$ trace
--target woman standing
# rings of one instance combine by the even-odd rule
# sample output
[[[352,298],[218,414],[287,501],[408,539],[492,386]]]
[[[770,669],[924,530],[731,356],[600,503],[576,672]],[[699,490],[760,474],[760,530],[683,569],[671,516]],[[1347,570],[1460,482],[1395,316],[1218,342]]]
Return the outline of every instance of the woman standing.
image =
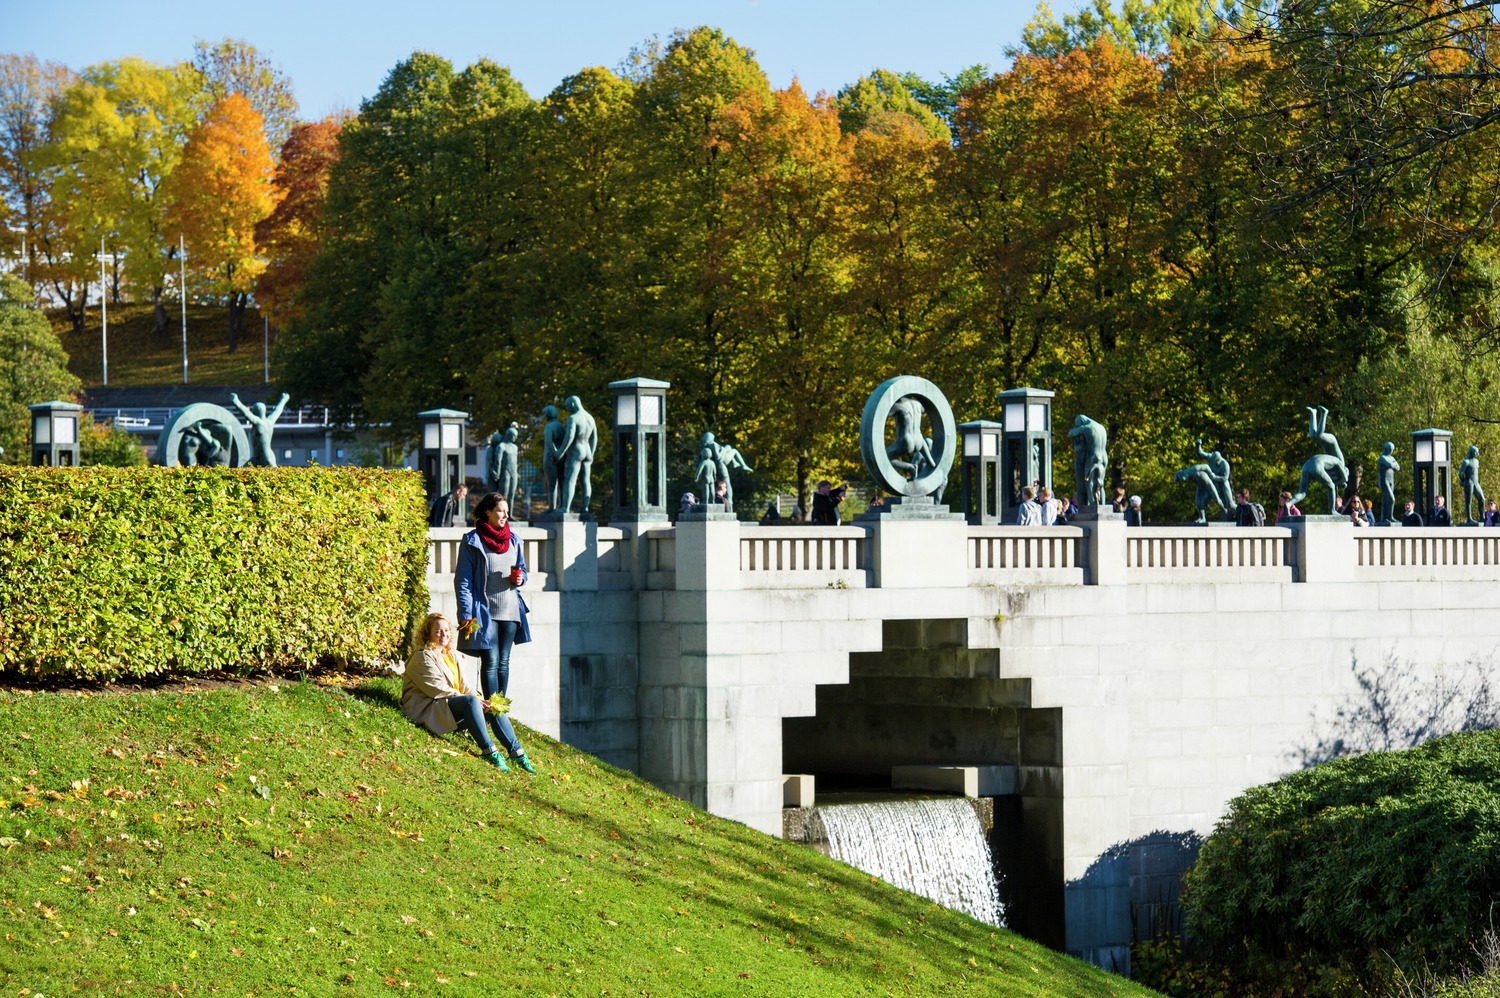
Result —
[[[440,613],[431,613],[425,619],[417,635],[417,647],[407,661],[402,684],[402,708],[407,717],[438,736],[462,729],[471,734],[485,760],[505,772],[509,768],[486,730],[486,714],[489,727],[510,746],[516,739],[507,719],[493,712],[464,678],[462,668],[454,651],[455,629],[448,617]]]
[[[509,504],[499,493],[490,493],[480,500],[474,515],[475,528],[464,535],[455,567],[455,587],[459,619],[460,648],[481,658],[481,678],[486,699],[497,693],[504,696],[508,690],[509,664],[513,644],[531,641],[525,602],[518,591],[528,576],[520,541],[509,528]],[[508,717],[500,715],[501,736],[512,759],[530,774],[536,771],[517,740]]]

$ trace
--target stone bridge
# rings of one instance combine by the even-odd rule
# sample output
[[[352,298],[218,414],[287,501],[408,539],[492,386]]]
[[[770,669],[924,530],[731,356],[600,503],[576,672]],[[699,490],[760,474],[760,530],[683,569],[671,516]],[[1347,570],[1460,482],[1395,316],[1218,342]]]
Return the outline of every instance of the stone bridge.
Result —
[[[607,527],[573,521],[518,528],[533,575],[527,591],[535,640],[514,653],[511,691],[518,718],[707,809],[775,835],[782,831],[783,773],[885,782],[896,765],[973,766],[1001,777],[979,793],[998,795],[996,813],[1012,827],[1012,927],[1107,967],[1127,971],[1132,922],[1175,896],[1179,874],[1235,794],[1351,745],[1399,744],[1403,734],[1356,674],[1382,668],[1411,710],[1446,697],[1433,716],[1482,697],[1500,634],[1500,530],[1367,528],[1315,518],[1287,527],[1153,527],[1129,529],[1113,518],[1063,528],[977,527],[958,521],[879,520],[840,527],[766,527],[690,516],[684,522]],[[428,578],[433,607],[453,611],[452,568],[462,530],[432,530]]]

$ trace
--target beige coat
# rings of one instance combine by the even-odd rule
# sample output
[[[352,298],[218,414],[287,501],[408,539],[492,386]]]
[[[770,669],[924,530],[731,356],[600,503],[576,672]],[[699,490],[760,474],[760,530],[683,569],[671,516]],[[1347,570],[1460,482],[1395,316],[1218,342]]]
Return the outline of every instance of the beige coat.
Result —
[[[423,648],[413,653],[407,661],[403,678],[402,709],[407,717],[435,734],[448,734],[457,729],[449,707],[443,701],[449,697],[459,695],[483,696],[478,677],[478,660],[462,653],[454,652],[460,678],[460,688],[453,687],[451,675],[444,661],[441,649]]]

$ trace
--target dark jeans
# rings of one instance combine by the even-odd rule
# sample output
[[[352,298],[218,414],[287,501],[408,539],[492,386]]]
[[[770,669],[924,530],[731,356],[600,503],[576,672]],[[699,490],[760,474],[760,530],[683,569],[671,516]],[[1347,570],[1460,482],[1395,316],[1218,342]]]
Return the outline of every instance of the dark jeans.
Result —
[[[470,732],[484,755],[496,750],[486,729],[486,715],[478,697],[462,695],[447,698],[446,702],[459,730]],[[488,714],[488,726],[505,746],[508,754],[514,757],[524,753],[507,717]]]
[[[517,621],[491,621],[487,633],[489,648],[475,648],[472,652],[480,657],[482,686],[485,696],[489,697],[498,692],[505,696],[508,692],[509,665],[512,650],[519,625]]]

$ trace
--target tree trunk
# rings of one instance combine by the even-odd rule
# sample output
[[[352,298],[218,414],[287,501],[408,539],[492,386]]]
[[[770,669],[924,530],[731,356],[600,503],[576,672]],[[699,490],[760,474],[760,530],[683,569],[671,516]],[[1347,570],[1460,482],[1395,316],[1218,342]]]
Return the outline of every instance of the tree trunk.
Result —
[[[160,286],[153,288],[151,299],[154,309],[154,320],[153,334],[159,335],[165,332],[168,324],[168,320],[164,305],[163,297],[164,289]]]
[[[231,354],[236,352],[239,337],[242,326],[242,321],[248,305],[248,294],[232,294],[229,299],[229,332],[227,352]]]

